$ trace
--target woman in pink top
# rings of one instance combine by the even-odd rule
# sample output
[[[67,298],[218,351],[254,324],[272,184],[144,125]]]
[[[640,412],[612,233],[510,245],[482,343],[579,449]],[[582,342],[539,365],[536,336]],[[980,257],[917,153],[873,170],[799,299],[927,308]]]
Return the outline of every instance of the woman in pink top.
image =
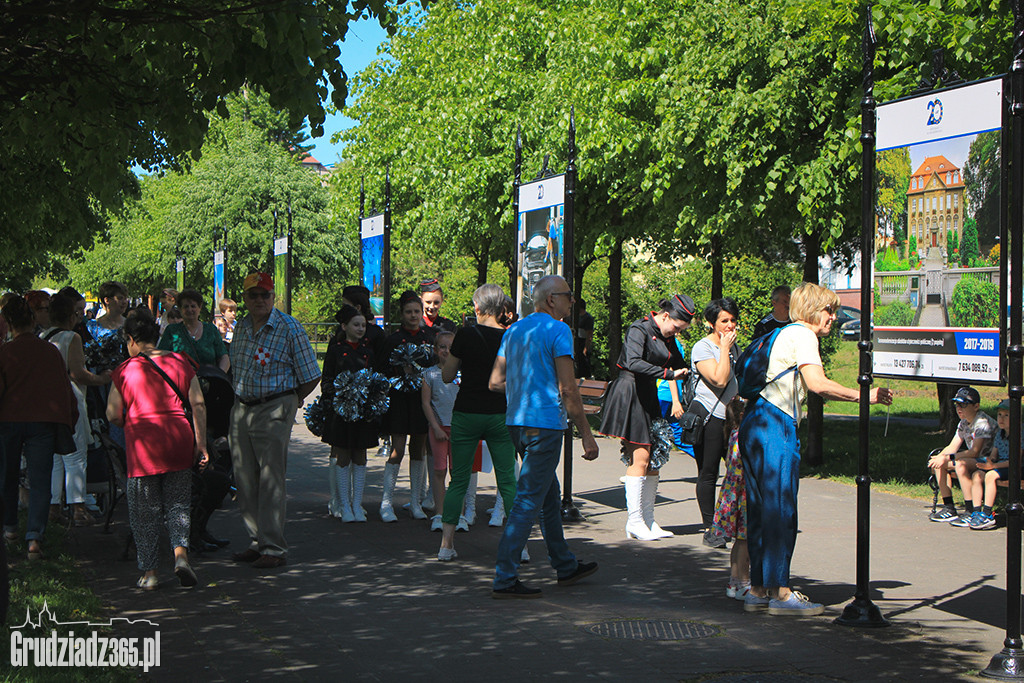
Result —
[[[107,417],[111,423],[124,426],[129,480],[127,493],[130,522],[138,554],[138,568],[145,572],[136,585],[145,590],[158,588],[156,573],[161,522],[166,526],[175,556],[175,573],[183,587],[194,587],[198,581],[187,559],[190,520],[191,468],[197,460],[202,470],[209,462],[206,444],[206,411],[202,393],[191,364],[180,354],[158,350],[159,325],[147,311],[140,310],[125,321],[124,332],[130,358],[115,370],[107,408]],[[188,421],[182,399],[186,394],[192,411],[192,426]]]

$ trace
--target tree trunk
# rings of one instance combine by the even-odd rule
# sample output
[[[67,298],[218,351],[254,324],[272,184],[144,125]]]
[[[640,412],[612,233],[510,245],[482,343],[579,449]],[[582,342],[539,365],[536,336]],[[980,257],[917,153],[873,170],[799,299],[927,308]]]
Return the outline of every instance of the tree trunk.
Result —
[[[723,256],[721,236],[717,234],[712,236],[711,241],[711,254],[712,276],[711,297],[713,300],[722,298],[723,294]]]
[[[823,450],[823,416],[824,406],[823,399],[817,394],[809,392],[807,398],[807,411],[808,433],[806,463],[811,466],[818,466],[824,463]],[[805,254],[803,278],[805,282],[818,284],[818,262],[820,254],[820,240],[818,232],[805,234],[803,239]]]
[[[477,288],[487,283],[489,264],[489,258],[490,244],[486,242],[482,247],[480,254],[476,257],[477,275]]]
[[[939,423],[946,439],[951,439],[956,430],[959,420],[959,418],[951,401],[956,392],[962,385],[958,385],[938,383],[936,389],[939,406]]]
[[[610,376],[614,377],[617,373],[615,369],[615,364],[619,356],[623,340],[622,331],[622,279],[623,237],[617,237],[615,247],[610,255],[608,272],[609,284],[608,321],[609,364]]]

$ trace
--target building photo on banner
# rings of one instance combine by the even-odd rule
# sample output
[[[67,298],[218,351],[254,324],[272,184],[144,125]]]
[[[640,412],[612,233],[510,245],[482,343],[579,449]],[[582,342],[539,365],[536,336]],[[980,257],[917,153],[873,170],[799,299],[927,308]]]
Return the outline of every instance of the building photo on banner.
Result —
[[[1007,285],[1000,278],[1001,193],[1002,77],[881,104],[877,110],[876,212],[873,331],[873,371],[876,376],[999,385],[1002,379],[1000,329]]]
[[[360,225],[362,276],[362,283],[370,292],[370,303],[378,325],[383,325],[384,321],[383,259],[384,243],[384,213],[362,218]]]
[[[537,282],[546,275],[559,275],[564,277],[563,250],[564,226],[565,178],[564,174],[549,177],[519,186],[517,233],[518,298],[517,311],[521,318],[533,312],[532,291]]]

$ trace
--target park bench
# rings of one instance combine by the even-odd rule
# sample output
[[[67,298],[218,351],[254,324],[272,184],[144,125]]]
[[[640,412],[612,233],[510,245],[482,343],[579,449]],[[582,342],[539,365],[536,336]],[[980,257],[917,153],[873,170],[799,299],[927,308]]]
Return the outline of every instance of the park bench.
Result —
[[[609,382],[599,380],[587,379],[578,379],[579,392],[583,403],[584,415],[599,415],[609,386]]]

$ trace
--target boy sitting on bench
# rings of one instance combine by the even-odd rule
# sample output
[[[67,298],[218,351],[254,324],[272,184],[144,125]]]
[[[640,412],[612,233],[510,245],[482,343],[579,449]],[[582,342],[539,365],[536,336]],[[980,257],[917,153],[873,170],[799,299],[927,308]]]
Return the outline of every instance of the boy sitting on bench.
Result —
[[[952,526],[969,527],[974,510],[974,501],[972,497],[972,476],[977,467],[978,460],[988,455],[997,427],[996,422],[980,410],[980,394],[973,387],[961,387],[952,399],[960,420],[956,434],[944,449],[928,460],[928,467],[932,470],[938,484],[943,506],[928,517],[933,522],[949,522]],[[965,512],[958,517],[952,495],[950,471],[955,471],[965,498]]]
[[[1003,399],[997,407],[997,421],[998,429],[993,439],[993,447],[987,459],[979,461],[972,477],[972,494],[975,510],[970,522],[970,529],[975,530],[995,529],[996,524],[992,510],[998,487],[998,482],[1007,480],[1011,451],[1008,433],[1009,423],[1009,399]],[[1022,431],[1022,447],[1017,449],[1013,456],[1020,458],[1024,449],[1024,431]]]

